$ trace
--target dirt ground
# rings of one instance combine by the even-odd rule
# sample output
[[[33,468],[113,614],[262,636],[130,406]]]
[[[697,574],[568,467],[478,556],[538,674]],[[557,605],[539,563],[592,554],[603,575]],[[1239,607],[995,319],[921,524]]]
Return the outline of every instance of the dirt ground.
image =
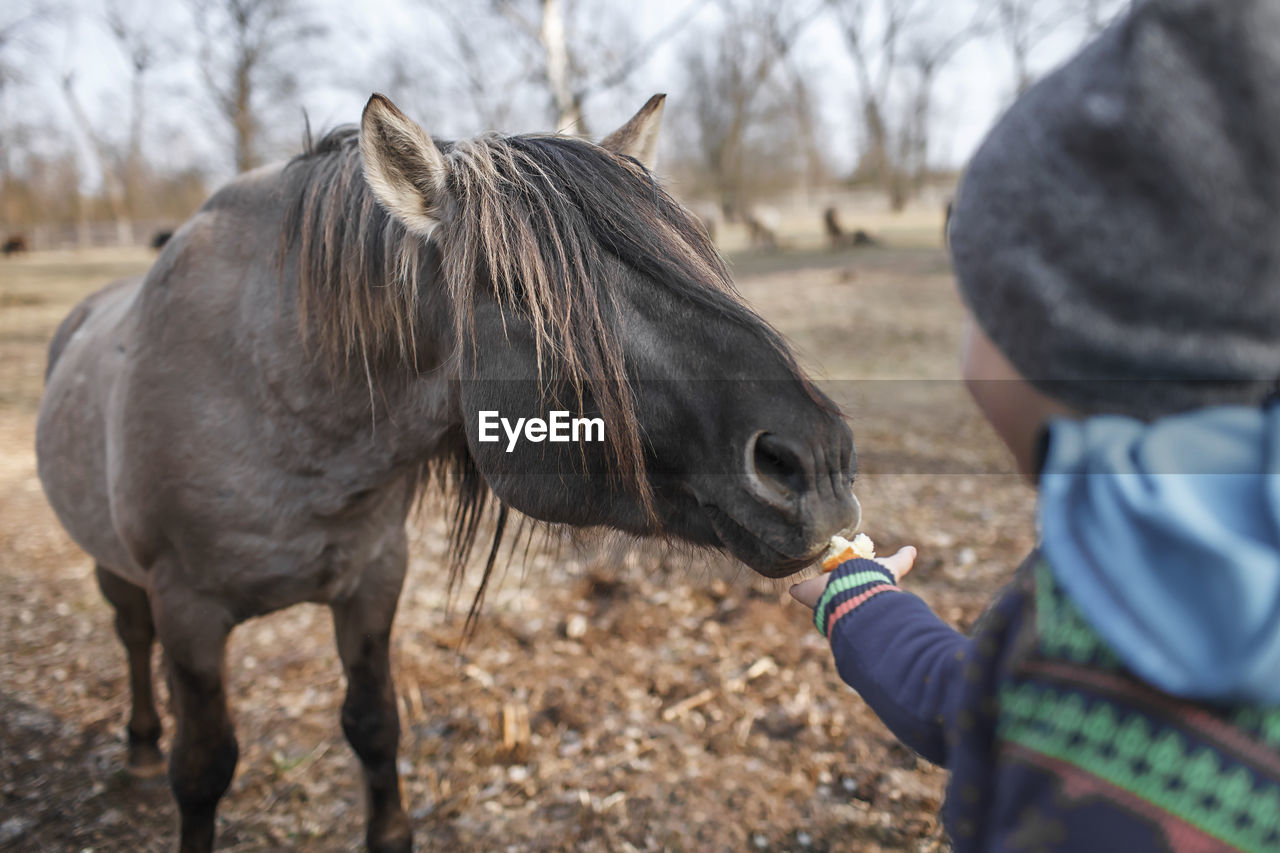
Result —
[[[629,542],[560,543],[511,568],[490,596],[477,637],[458,646],[465,603],[446,598],[443,528],[430,510],[413,523],[410,573],[396,628],[394,658],[402,717],[402,772],[419,849],[566,850],[934,851],[947,848],[937,820],[945,775],[898,745],[858,697],[838,680],[823,641],[785,591],[714,555],[680,553]],[[172,845],[176,814],[164,782],[139,783],[124,774],[125,661],[87,559],[61,531],[42,497],[32,452],[46,341],[73,301],[116,275],[146,268],[148,254],[38,254],[0,262],[0,850],[164,851]],[[815,251],[735,258],[740,287],[748,299],[790,339],[849,414],[860,454],[864,526],[883,551],[916,543],[922,557],[908,585],[956,625],[966,628],[1032,544],[1032,493],[1009,473],[1008,461],[956,382],[961,312],[941,249],[899,247],[838,254]],[[308,604],[245,624],[231,638],[230,688],[241,751],[237,774],[219,813],[220,850],[358,850],[364,821],[358,767],[337,723],[343,685],[326,610]]]

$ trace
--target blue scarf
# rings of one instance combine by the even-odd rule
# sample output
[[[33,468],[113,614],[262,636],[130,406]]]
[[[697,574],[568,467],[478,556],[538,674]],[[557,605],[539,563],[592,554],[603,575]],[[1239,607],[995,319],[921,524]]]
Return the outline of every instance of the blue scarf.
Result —
[[[1082,421],[1053,421],[1039,485],[1039,516],[1043,551],[1058,581],[1100,635],[1135,674],[1168,693],[1197,700],[1280,705],[1280,405],[1267,408],[1224,407],[1200,410],[1149,424],[1123,417],[1101,416]]]

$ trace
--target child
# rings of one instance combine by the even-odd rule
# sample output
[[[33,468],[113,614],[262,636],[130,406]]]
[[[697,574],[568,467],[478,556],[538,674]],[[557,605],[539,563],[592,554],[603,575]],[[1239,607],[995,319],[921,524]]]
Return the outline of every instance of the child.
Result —
[[[906,745],[952,771],[943,818],[957,851],[1280,851],[1280,405],[1272,405],[1280,366],[1280,8],[1274,0],[1148,0],[1017,103],[982,146],[963,181],[950,231],[958,281],[972,318],[963,372],[976,401],[1038,489],[1040,544],[967,638],[943,624],[921,600],[896,586],[915,560],[914,548],[880,561],[854,560],[793,588],[831,643],[839,672]]]

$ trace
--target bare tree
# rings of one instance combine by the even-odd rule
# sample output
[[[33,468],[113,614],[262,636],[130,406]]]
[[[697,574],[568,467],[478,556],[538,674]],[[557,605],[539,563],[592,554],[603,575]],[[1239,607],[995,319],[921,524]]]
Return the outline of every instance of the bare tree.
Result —
[[[816,152],[808,90],[802,80],[799,92],[805,102],[797,106],[795,81],[784,68],[802,33],[821,7],[816,4],[778,4],[760,0],[721,5],[724,21],[715,34],[696,33],[686,45],[681,59],[686,73],[687,96],[701,162],[725,213],[735,217],[745,213],[759,184],[778,174],[783,159],[796,148],[785,129],[799,122],[802,141],[808,124],[809,142]]]
[[[15,51],[30,34],[31,30],[50,16],[52,9],[48,4],[43,3],[17,4],[0,15],[0,86],[23,79],[23,75],[20,69],[20,61]]]
[[[14,118],[10,106],[13,90],[27,82],[23,67],[34,46],[34,30],[51,17],[52,9],[48,4],[41,2],[13,4],[0,13],[0,191],[3,195],[2,213],[5,222],[12,222],[16,218],[18,206],[12,188],[15,153],[31,133],[24,118]]]
[[[128,208],[123,184],[120,179],[107,142],[101,133],[95,129],[75,92],[73,72],[65,72],[62,79],[63,94],[76,125],[98,164],[103,186],[103,194],[116,227],[117,243],[122,246],[130,245],[133,240],[132,220]]]
[[[44,246],[74,236],[84,246],[93,235],[93,221],[110,221],[117,242],[130,243],[140,217],[158,214],[176,218],[187,215],[206,195],[202,174],[182,163],[167,172],[148,156],[146,142],[150,129],[148,101],[160,91],[156,72],[162,59],[177,56],[164,22],[172,20],[141,0],[105,0],[88,4],[58,4],[22,1],[0,9],[0,221],[6,226],[76,226],[74,231],[38,227],[35,239]],[[85,35],[119,46],[126,62],[124,66],[77,66],[76,39]],[[59,88],[52,104],[35,85],[52,65],[52,83]],[[85,190],[85,179],[100,176],[100,189]],[[61,60],[52,46],[65,39]],[[103,92],[121,92],[123,97],[103,96]],[[79,32],[84,25],[92,26],[91,34]]]
[[[818,138],[818,117],[810,80],[812,75],[807,74],[796,57],[795,44],[807,26],[823,10],[823,0],[818,0],[807,8],[801,5],[798,13],[792,8],[787,15],[782,8],[775,8],[774,13],[766,16],[763,22],[772,50],[789,85],[791,106],[800,147],[805,160],[804,185],[806,192],[813,192],[827,177],[826,163]]]
[[[912,193],[921,189],[928,167],[930,137],[934,119],[934,91],[939,74],[967,44],[990,28],[985,5],[936,4],[925,0],[827,0],[839,25],[855,74],[865,144],[854,176],[881,184],[894,210],[902,210]]]
[[[746,204],[744,184],[745,177],[744,134],[760,85],[768,71],[763,62],[757,62],[751,70],[726,58],[736,53],[739,58],[744,57],[744,33],[731,22],[720,33],[716,49],[703,44],[685,48],[682,56],[688,90],[689,113],[693,117],[701,163],[724,212],[731,215],[737,215]]]
[[[520,79],[526,72],[519,62],[514,64],[498,61],[489,47],[495,40],[493,19],[477,21],[475,15],[465,15],[455,3],[445,1],[432,4],[444,27],[453,51],[437,68],[426,71],[418,70],[415,58],[398,56],[399,72],[396,88],[409,93],[417,87],[410,84],[410,78],[420,78],[430,75],[439,81],[451,79],[456,80],[456,92],[445,92],[445,99],[454,102],[463,101],[469,104],[481,128],[489,130],[509,127],[513,116],[512,91],[519,86]],[[497,32],[503,32],[506,26],[499,26]]]
[[[541,0],[541,18],[537,36],[545,55],[545,79],[557,112],[556,128],[576,129],[585,135],[586,128],[582,112],[583,93],[574,90],[570,78],[571,59],[567,40],[563,5],[562,0]],[[509,4],[505,4],[506,8],[514,8]]]
[[[123,3],[119,0],[108,0],[105,7],[104,23],[129,67],[129,88],[130,96],[128,131],[123,158],[123,182],[129,208],[135,216],[139,215],[145,190],[142,185],[144,178],[144,133],[146,113],[146,93],[148,77],[171,51],[171,42],[156,28],[154,10],[139,5]]]
[[[123,146],[114,146],[108,133],[96,126],[77,95],[74,71],[63,72],[62,90],[76,127],[96,162],[102,179],[103,195],[116,230],[117,242],[122,245],[131,244],[134,238],[132,225],[147,194],[143,186],[144,167],[143,146],[147,77],[168,49],[156,27],[154,10],[120,0],[107,0],[101,22],[125,59],[129,69],[129,100],[127,134]]]
[[[984,7],[979,6],[977,11],[966,21],[956,26],[941,27],[935,23],[918,26],[906,40],[903,56],[905,66],[914,76],[903,109],[903,117],[900,123],[897,161],[892,170],[891,203],[895,210],[905,206],[908,182],[912,191],[917,192],[921,189],[928,170],[931,129],[934,119],[933,94],[938,75],[966,45],[986,32],[990,23]]]
[[[1030,57],[1034,49],[1072,16],[1073,11],[1069,5],[1061,0],[995,0],[994,11],[999,34],[1010,53],[1014,69],[1016,95],[1022,95],[1034,81],[1030,65]]]
[[[297,91],[297,73],[305,63],[305,49],[327,30],[317,22],[305,0],[190,0],[199,33],[199,63],[205,86],[216,112],[231,132],[235,167],[239,172],[251,169],[263,162],[264,105],[289,98]]]
[[[904,37],[914,25],[925,5],[924,0],[828,0],[838,23],[854,68],[866,142],[858,171],[882,182],[888,192],[893,195],[896,180],[888,112],[892,90],[900,71]]]
[[[656,50],[682,30],[709,0],[688,0],[672,18],[654,34],[642,41],[635,40],[614,11],[616,7],[578,0],[490,0],[488,9],[509,23],[509,31],[524,53],[526,73],[533,78],[548,99],[557,129],[587,136],[588,129],[583,116],[583,105],[589,97],[615,88],[623,83],[650,59]],[[450,0],[435,0],[436,9],[451,6]]]

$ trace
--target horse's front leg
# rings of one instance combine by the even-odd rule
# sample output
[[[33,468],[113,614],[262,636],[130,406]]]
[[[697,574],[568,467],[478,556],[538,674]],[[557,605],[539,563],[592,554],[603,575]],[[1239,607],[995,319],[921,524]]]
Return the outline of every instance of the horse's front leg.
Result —
[[[151,591],[152,608],[157,633],[165,652],[172,707],[177,722],[169,766],[170,783],[180,814],[180,853],[209,853],[214,847],[216,806],[232,780],[238,758],[238,747],[228,709],[225,687],[225,644],[235,621],[220,601],[195,596],[186,590],[160,587]]]
[[[347,680],[347,691],[341,718],[344,733],[362,763],[366,783],[367,813],[366,843],[371,853],[403,853],[412,849],[411,827],[402,805],[397,763],[399,724],[389,658],[390,632],[406,567],[404,547],[368,569],[357,591],[348,599],[332,604],[337,642]]]

